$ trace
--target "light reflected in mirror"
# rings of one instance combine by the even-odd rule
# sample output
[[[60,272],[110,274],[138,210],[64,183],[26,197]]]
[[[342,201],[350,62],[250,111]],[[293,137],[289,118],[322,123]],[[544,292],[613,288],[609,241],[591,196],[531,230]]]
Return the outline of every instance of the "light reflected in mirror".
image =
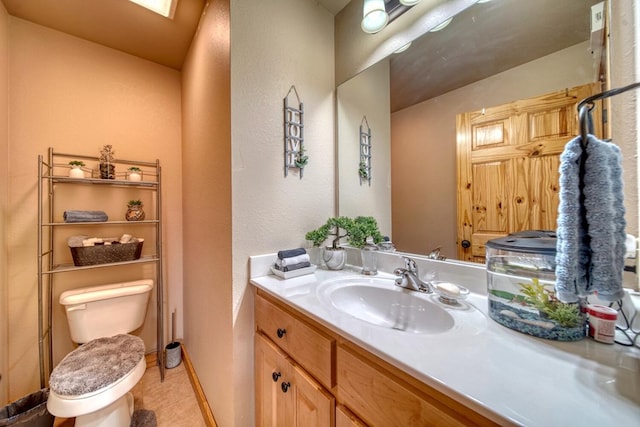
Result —
[[[457,259],[457,204],[456,115],[501,105],[595,82],[602,76],[601,62],[603,45],[596,33],[591,32],[591,6],[599,0],[535,0],[493,0],[486,3],[474,5],[457,15],[443,31],[427,33],[413,43],[407,51],[390,57],[371,67],[338,87],[338,207],[340,216],[372,215],[377,219],[382,233],[390,236],[399,251],[426,255],[438,246],[446,258]],[[363,115],[367,116],[372,131],[372,181],[370,187],[358,185],[358,126]]]

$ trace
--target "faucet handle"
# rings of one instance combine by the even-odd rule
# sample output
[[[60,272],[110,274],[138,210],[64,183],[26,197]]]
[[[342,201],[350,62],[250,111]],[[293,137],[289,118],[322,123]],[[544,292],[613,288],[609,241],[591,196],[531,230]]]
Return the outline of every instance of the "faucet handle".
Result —
[[[403,260],[404,260],[406,269],[410,271],[411,272],[416,273],[418,272],[418,268],[416,262],[411,258],[404,256],[403,257],[402,256]]]

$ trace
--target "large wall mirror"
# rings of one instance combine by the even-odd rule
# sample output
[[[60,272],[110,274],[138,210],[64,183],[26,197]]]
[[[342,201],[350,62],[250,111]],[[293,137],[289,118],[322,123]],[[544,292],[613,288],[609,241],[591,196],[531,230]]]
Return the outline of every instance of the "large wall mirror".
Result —
[[[441,254],[450,259],[457,259],[457,199],[456,116],[462,113],[482,110],[526,99],[591,84],[600,92],[603,75],[610,86],[631,84],[634,76],[620,76],[621,70],[634,66],[618,64],[616,54],[605,60],[616,46],[610,47],[605,32],[592,27],[592,8],[601,0],[492,0],[474,4],[457,14],[444,29],[433,32],[427,31],[401,53],[394,53],[338,86],[337,90],[338,184],[338,214],[347,216],[372,215],[378,220],[382,233],[390,236],[399,251],[426,255],[439,246]],[[636,182],[637,120],[632,120],[631,127],[612,120],[608,125],[615,142],[622,146],[624,159],[628,232],[637,235],[637,187]],[[363,183],[358,172],[360,158],[359,129],[365,117],[371,131],[371,181]],[[628,32],[634,21],[616,22],[615,10],[610,19],[612,31]],[[622,133],[626,142],[615,141]],[[615,117],[616,109],[612,106],[609,113]],[[621,35],[615,43],[626,43]],[[506,176],[504,180],[517,180],[515,176]],[[635,95],[624,95],[630,100]]]

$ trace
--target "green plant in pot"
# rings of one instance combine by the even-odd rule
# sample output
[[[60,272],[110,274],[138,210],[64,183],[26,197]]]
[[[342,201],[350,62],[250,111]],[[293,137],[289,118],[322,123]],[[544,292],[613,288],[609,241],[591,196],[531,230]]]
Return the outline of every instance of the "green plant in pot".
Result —
[[[125,218],[128,221],[141,221],[145,219],[145,213],[142,208],[143,208],[143,204],[141,200],[130,200],[128,203]]]
[[[315,230],[308,232],[305,236],[306,239],[312,242],[314,246],[319,247],[328,239],[331,239],[331,245],[323,247],[322,256],[323,260],[329,269],[338,270],[343,268],[346,262],[346,257],[345,250],[340,245],[341,239],[346,238],[349,244],[360,249],[365,245],[367,237],[372,237],[375,243],[381,242],[383,238],[377,227],[377,222],[371,217],[363,217],[359,216],[354,219],[344,216],[329,218],[326,223]]]
[[[141,181],[142,179],[142,170],[138,167],[133,166],[128,168],[127,180],[131,181]]]
[[[306,150],[305,150],[304,146],[301,146],[296,158],[295,162],[295,166],[299,168],[304,168],[308,163],[309,159],[308,155],[305,154]]]
[[[377,244],[383,241],[384,237],[379,230],[377,222],[372,216],[359,216],[353,219],[353,226],[350,231],[349,240],[349,244],[357,248],[361,248],[365,246],[369,237],[373,238],[373,243]]]
[[[84,172],[81,168],[85,166],[85,163],[83,161],[77,160],[73,160],[68,163],[71,167],[69,171],[69,177],[76,178],[84,178]]]

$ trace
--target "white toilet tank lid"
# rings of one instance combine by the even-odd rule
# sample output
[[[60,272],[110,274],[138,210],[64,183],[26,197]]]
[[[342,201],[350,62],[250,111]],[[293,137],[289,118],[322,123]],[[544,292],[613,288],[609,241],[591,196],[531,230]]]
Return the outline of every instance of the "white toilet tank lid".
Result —
[[[148,292],[153,288],[154,282],[150,279],[144,279],[135,281],[118,283],[75,289],[63,292],[60,296],[59,301],[61,305],[70,305],[81,304],[96,301],[138,294]]]

